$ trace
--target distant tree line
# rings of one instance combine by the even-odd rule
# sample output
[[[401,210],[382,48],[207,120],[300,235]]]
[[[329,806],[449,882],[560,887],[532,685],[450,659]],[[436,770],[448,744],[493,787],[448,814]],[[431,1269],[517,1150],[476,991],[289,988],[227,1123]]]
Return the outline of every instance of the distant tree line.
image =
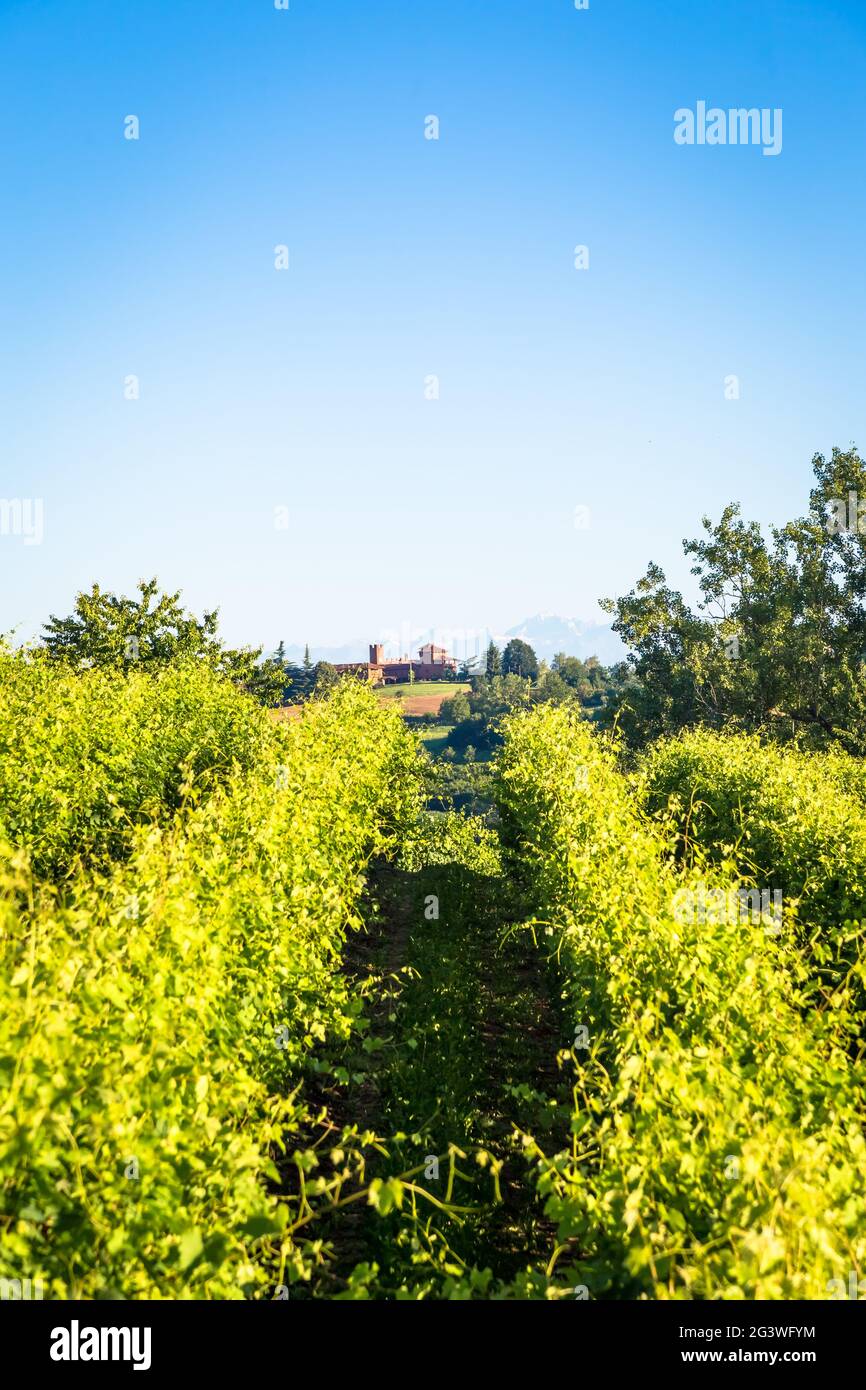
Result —
[[[603,667],[594,656],[584,660],[558,653],[550,665],[538,659],[532,647],[521,639],[511,639],[501,652],[492,640],[486,651],[483,674],[470,674],[468,691],[460,691],[442,703],[438,717],[440,723],[452,727],[447,742],[450,749],[465,753],[466,749],[487,753],[501,742],[497,724],[504,714],[539,703],[571,703],[583,707],[589,717],[595,718],[617,699],[631,675],[625,662],[611,668]]]
[[[489,749],[496,745],[498,720],[508,711],[540,702],[575,703],[604,728],[615,724],[633,747],[694,724],[755,730],[768,737],[820,748],[836,743],[858,755],[866,754],[866,466],[854,448],[812,458],[814,479],[808,514],[763,533],[758,523],[743,521],[737,504],[727,506],[717,524],[703,518],[703,537],[683,542],[700,595],[694,605],[668,586],[663,569],[653,563],[628,595],[603,603],[631,655],[612,667],[558,653],[548,666],[523,639],[512,638],[502,651],[491,641],[480,672],[468,661],[459,673],[471,687],[443,703],[439,719],[453,727],[448,740],[453,748]],[[48,619],[37,653],[75,668],[140,666],[153,669],[180,658],[207,662],[267,706],[302,701],[327,691],[340,677],[328,662],[312,663],[308,647],[300,667],[286,663],[284,643],[268,658],[258,648],[229,649],[219,637],[216,610],[197,617],[182,607],[179,593],[160,593],[156,579],[139,582],[137,597],[118,596],[95,586],[77,595],[72,614]]]
[[[301,665],[289,664],[285,658],[285,644],[281,641],[274,655],[276,660],[282,664],[286,674],[286,685],[283,702],[296,704],[305,702],[314,696],[324,694],[338,683],[340,675],[332,664],[326,661],[312,662],[309,645],[305,645],[304,655]]]

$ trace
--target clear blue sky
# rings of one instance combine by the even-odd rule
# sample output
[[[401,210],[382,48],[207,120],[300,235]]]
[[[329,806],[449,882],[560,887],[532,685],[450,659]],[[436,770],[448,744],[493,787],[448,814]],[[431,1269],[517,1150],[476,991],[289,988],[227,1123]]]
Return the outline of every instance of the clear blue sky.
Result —
[[[652,558],[685,582],[680,540],[732,498],[760,520],[783,520],[805,509],[812,452],[864,440],[864,116],[866,5],[862,0],[728,0],[723,4],[598,0],[579,13],[568,0],[293,0],[287,13],[262,0],[0,0],[0,274],[1,497],[44,499],[44,543],[0,535],[0,629],[29,635],[94,580],[119,591],[154,573],[197,609],[219,605],[231,641],[326,643],[410,625],[502,629],[541,609],[598,622],[597,597],[625,591]],[[783,108],[783,153],[771,159],[755,147],[677,147],[673,139],[675,109],[708,105]],[[590,246],[590,270],[573,269],[575,244]],[[275,245],[290,247],[290,270],[274,270]],[[141,399],[124,400],[124,378],[139,376]],[[724,400],[724,378],[740,377],[740,400]],[[424,140],[424,118],[440,118],[440,140]],[[140,140],[123,138],[128,114],[140,117]],[[424,380],[439,375],[441,399],[425,400]],[[575,506],[591,508],[589,529],[574,529]],[[289,507],[288,530],[274,529],[277,506]]]

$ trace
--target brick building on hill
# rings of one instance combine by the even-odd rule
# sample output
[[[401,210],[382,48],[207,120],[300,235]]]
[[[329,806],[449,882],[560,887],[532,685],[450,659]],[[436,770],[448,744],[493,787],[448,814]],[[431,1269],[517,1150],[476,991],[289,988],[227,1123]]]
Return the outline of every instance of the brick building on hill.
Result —
[[[411,660],[407,655],[393,661],[385,660],[383,644],[371,644],[369,648],[369,662],[338,664],[335,669],[340,674],[352,674],[374,685],[409,682],[411,669],[415,681],[447,680],[457,672],[457,661],[448,655],[446,649],[430,642],[419,648],[419,660]]]

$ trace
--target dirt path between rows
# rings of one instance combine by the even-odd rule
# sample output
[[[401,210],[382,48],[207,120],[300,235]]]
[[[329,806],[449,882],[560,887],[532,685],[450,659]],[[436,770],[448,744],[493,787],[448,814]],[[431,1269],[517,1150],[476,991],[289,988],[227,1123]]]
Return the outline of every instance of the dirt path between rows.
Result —
[[[377,1040],[376,1052],[349,1056],[344,1062],[354,1081],[327,1096],[331,1119],[382,1136],[389,1157],[374,1156],[371,1172],[387,1180],[453,1148],[462,1153],[452,1199],[474,1213],[453,1218],[430,1203],[419,1218],[402,1210],[383,1218],[362,1203],[334,1217],[326,1236],[332,1250],[326,1298],[350,1279],[353,1268],[375,1266],[377,1274],[368,1297],[442,1297],[452,1269],[489,1270],[493,1285],[506,1284],[529,1265],[543,1271],[555,1245],[555,1227],[544,1218],[515,1130],[530,1130],[559,1147],[566,1142],[568,1083],[555,1064],[565,1033],[542,958],[525,932],[502,943],[502,924],[515,904],[507,880],[484,877],[455,863],[429,865],[411,874],[380,864],[371,875],[369,889],[370,933],[352,938],[344,966],[359,989],[369,990],[369,1036]],[[445,1198],[447,1170],[425,1181],[436,1202]],[[491,1156],[481,1168],[474,1156],[481,1150]],[[492,1166],[499,1167],[499,1193],[492,1179]],[[439,918],[428,917],[434,899]]]

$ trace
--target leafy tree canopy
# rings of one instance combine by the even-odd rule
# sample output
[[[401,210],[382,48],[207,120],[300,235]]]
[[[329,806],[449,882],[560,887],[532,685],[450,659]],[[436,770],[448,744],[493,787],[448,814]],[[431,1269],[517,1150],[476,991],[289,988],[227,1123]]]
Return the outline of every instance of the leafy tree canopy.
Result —
[[[324,660],[317,663],[315,669],[315,690],[318,695],[331,690],[340,682],[340,677],[335,667],[330,663]]]
[[[538,662],[533,648],[523,640],[516,638],[509,640],[502,654],[502,674],[507,675],[513,675],[535,679],[538,674]]]
[[[182,659],[203,661],[239,684],[265,704],[280,703],[286,678],[282,664],[275,658],[260,662],[261,649],[227,649],[218,636],[218,611],[205,612],[200,619],[182,608],[180,593],[160,593],[157,579],[139,581],[137,598],[118,596],[94,584],[89,593],[78,593],[72,614],[62,618],[52,615],[44,627],[42,642],[49,660],[62,662],[76,669],[113,667],[143,669],[161,667]]]
[[[866,750],[866,468],[854,447],[845,453],[835,448],[829,461],[819,453],[812,460],[815,479],[808,514],[763,534],[758,523],[743,521],[738,505],[727,506],[716,524],[703,517],[704,536],[683,543],[701,594],[695,608],[667,584],[663,570],[652,563],[630,594],[602,605],[614,616],[613,627],[631,649],[632,679],[616,716],[632,742],[638,743],[695,723],[717,726],[728,723],[819,746],[835,741],[860,754]]]
[[[464,692],[458,691],[454,696],[441,702],[439,709],[438,717],[440,724],[451,725],[461,723],[469,718],[472,713],[468,698]]]

